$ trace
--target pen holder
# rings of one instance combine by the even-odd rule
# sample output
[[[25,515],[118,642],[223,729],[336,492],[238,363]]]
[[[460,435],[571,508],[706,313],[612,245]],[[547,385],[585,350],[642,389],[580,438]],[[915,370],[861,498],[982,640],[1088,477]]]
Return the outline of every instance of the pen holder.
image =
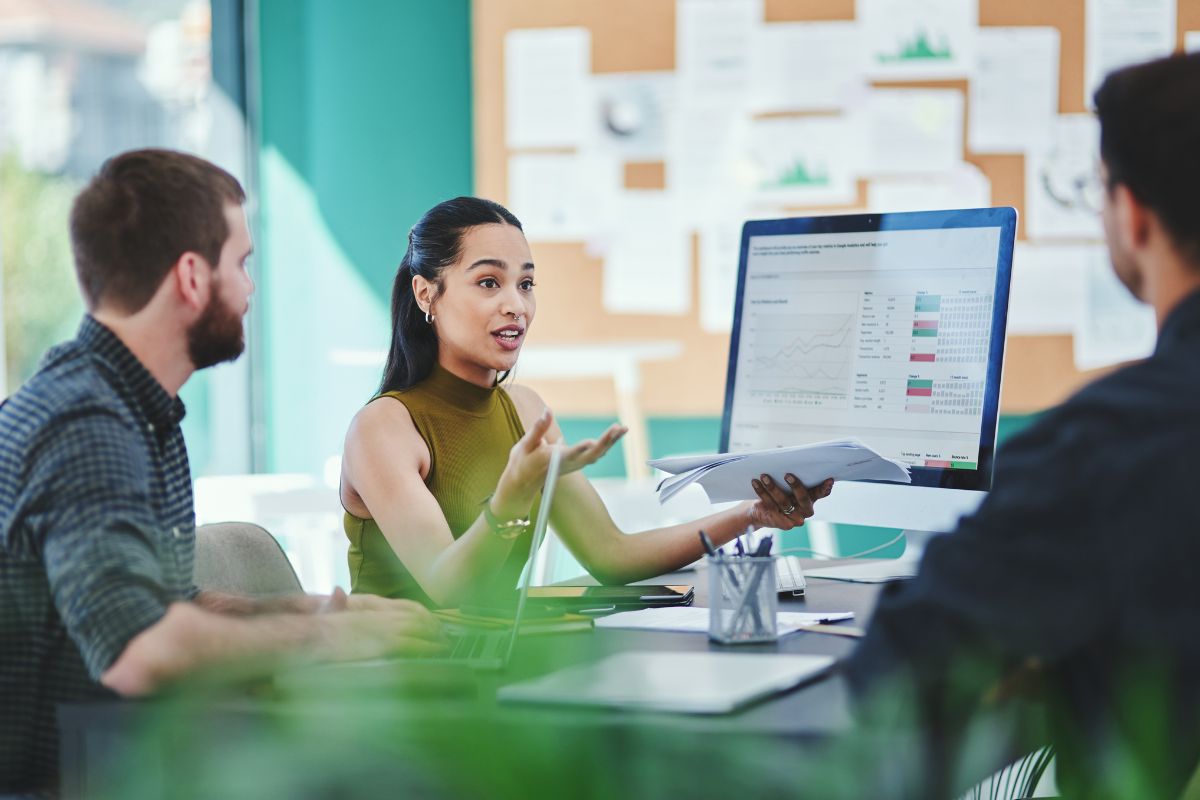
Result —
[[[774,641],[778,636],[777,614],[778,602],[776,591],[775,557],[718,557],[708,557],[710,612],[709,639],[724,644],[748,643]]]

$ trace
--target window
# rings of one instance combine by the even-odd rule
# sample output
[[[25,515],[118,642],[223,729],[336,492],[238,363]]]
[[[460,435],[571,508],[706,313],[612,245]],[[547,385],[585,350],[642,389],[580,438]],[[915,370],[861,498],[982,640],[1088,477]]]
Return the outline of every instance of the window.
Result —
[[[30,0],[0,7],[0,321],[0,396],[6,396],[34,372],[45,349],[73,335],[83,309],[74,281],[67,226],[70,205],[76,192],[107,157],[135,147],[162,146],[194,152],[222,165],[247,184],[246,131],[242,110],[241,3],[236,0],[157,0],[153,4],[123,0]],[[184,424],[194,475],[247,471],[251,468],[249,425],[250,389],[248,358],[195,376],[182,393],[189,410]],[[214,80],[214,41],[234,65],[230,91]],[[212,444],[216,419],[220,419],[221,447]]]

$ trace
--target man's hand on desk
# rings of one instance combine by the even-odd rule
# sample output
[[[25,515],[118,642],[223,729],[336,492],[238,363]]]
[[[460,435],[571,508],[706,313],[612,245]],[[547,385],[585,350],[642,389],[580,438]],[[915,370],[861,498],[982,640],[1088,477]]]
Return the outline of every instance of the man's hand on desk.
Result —
[[[339,586],[329,595],[296,595],[277,598],[256,599],[215,592],[201,592],[197,597],[197,605],[207,610],[234,616],[250,617],[277,614],[323,615],[331,619],[317,623],[322,640],[345,644],[348,649],[346,653],[336,652],[322,653],[323,657],[337,659],[369,658],[391,653],[420,654],[439,651],[444,645],[439,622],[427,609],[414,601],[385,598],[373,595],[348,595]],[[377,642],[357,641],[361,637],[376,638]],[[369,655],[355,656],[364,647]],[[371,631],[374,624],[379,626],[378,631]]]
[[[811,489],[802,485],[795,475],[788,473],[785,477],[787,485],[783,486],[766,474],[751,482],[759,499],[748,504],[749,523],[758,529],[763,527],[787,530],[804,525],[805,520],[814,514],[814,503],[830,494],[834,481],[829,479]]]
[[[361,660],[396,654],[405,655],[433,655],[444,652],[447,646],[440,623],[425,607],[411,601],[356,595],[348,598],[339,588],[330,598],[332,602],[340,592],[344,613],[330,613],[321,617],[323,639],[321,656],[333,660]]]

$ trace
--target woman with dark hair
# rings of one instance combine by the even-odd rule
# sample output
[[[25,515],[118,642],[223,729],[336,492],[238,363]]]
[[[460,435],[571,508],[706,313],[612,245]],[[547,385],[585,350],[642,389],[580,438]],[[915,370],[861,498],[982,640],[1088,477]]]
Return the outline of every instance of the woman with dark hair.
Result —
[[[453,606],[472,598],[513,589],[528,554],[531,511],[545,478],[550,449],[562,441],[560,429],[538,395],[526,387],[501,385],[515,364],[536,309],[533,260],[519,221],[504,207],[482,198],[460,197],[434,206],[413,228],[392,289],[392,341],[379,394],[355,416],[346,438],[341,483],[353,591],[413,599],[435,606]],[[627,536],[616,527],[595,490],[579,470],[601,458],[626,430],[614,424],[599,438],[563,447],[562,472],[551,511],[553,528],[588,571],[603,583],[617,584],[647,578],[679,568],[703,555],[696,531],[702,528],[720,545],[751,527],[790,529],[812,514],[812,503],[830,492],[831,481],[809,491],[790,474],[784,487],[765,476],[754,484],[759,497],[698,521]]]

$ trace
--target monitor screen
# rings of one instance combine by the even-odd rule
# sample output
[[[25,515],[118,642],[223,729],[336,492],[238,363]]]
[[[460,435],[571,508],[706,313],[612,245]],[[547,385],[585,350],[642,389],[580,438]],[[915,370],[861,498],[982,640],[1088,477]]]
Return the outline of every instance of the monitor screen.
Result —
[[[721,443],[723,451],[734,452],[856,437],[881,454],[912,466],[913,485],[986,491],[990,487],[1015,220],[1013,209],[998,208],[752,221],[744,225]]]

